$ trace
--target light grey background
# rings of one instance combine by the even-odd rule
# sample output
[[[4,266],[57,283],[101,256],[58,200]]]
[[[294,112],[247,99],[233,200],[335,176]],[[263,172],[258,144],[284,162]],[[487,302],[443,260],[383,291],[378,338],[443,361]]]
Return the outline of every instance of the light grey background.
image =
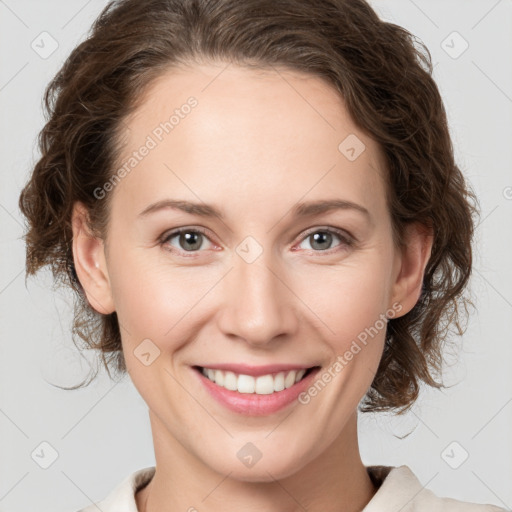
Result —
[[[80,41],[107,1],[0,0],[0,142],[2,154],[0,180],[0,511],[72,512],[106,496],[129,473],[155,463],[146,406],[127,377],[120,384],[113,384],[105,374],[87,388],[77,391],[64,391],[49,384],[74,385],[86,374],[88,362],[77,354],[70,337],[71,295],[52,291],[49,271],[24,284],[24,250],[21,215],[17,207],[19,192],[37,158],[36,137],[43,124],[41,103],[44,88],[71,50]],[[436,79],[446,104],[457,160],[480,197],[482,212],[472,287],[478,311],[471,319],[458,363],[455,359],[445,381],[455,386],[443,391],[425,390],[412,412],[401,418],[384,415],[360,415],[360,444],[364,464],[409,465],[423,484],[441,496],[512,507],[512,337],[512,143],[512,0],[372,0],[372,4],[384,19],[400,24],[424,41],[432,53]],[[58,43],[58,49],[44,60],[30,46],[46,30]],[[40,444],[47,441],[59,456],[47,470],[36,464],[50,461],[52,449]],[[454,31],[470,44],[467,50],[455,59],[464,42]],[[455,470],[451,466],[459,465],[466,451],[469,458]]]

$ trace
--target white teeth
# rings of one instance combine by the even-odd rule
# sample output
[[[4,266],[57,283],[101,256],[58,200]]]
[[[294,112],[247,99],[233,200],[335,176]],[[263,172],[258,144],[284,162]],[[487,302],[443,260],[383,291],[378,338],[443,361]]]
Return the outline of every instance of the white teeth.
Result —
[[[232,372],[212,369],[208,368],[202,368],[202,374],[218,385],[232,391],[238,391],[239,393],[254,394],[270,394],[281,391],[290,387],[301,380],[306,372],[306,369],[297,370],[292,370],[288,372],[281,372],[275,375],[268,374],[257,377],[241,374],[236,374]]]
[[[260,376],[256,378],[255,383],[255,392],[258,394],[272,394],[274,391],[274,378],[270,375],[263,375],[265,376]]]
[[[297,373],[292,371],[287,374],[285,380],[284,379],[285,388],[289,388],[290,387],[295,383],[296,374]]]
[[[306,371],[305,369],[302,369],[297,372],[297,374],[295,380],[296,383],[300,381],[303,377]]]
[[[279,392],[277,391],[281,391],[285,389],[285,383],[284,372],[279,372],[274,378],[274,391]]]
[[[232,372],[228,371],[224,373],[224,382],[223,386],[227,389],[229,390],[236,391],[237,389],[237,376]]]
[[[223,386],[224,384],[224,376],[223,372],[219,370],[215,370],[214,373],[214,380],[218,385]]]
[[[241,374],[241,375],[238,376],[238,392],[241,393],[254,393],[255,391],[255,378],[251,376]]]

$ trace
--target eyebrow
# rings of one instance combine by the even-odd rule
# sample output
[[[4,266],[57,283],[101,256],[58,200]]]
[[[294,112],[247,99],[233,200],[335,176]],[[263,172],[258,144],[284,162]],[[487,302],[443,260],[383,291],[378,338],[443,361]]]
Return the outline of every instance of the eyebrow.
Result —
[[[183,211],[187,213],[205,217],[215,217],[223,221],[224,217],[221,211],[214,206],[204,203],[197,203],[188,201],[165,199],[148,205],[138,216],[143,217],[155,212],[166,209],[175,209]],[[373,221],[369,211],[361,205],[350,201],[334,199],[336,200],[321,200],[302,203],[299,203],[292,208],[292,217],[305,217],[319,214],[338,209],[345,210],[355,210],[365,215],[369,221]]]

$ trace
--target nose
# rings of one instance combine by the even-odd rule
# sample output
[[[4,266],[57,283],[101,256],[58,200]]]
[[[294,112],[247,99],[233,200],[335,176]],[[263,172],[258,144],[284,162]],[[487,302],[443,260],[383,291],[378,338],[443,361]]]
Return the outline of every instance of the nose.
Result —
[[[238,338],[253,346],[265,346],[278,337],[282,340],[293,335],[296,331],[299,324],[299,301],[287,281],[287,272],[266,256],[270,251],[265,252],[255,261],[249,263],[238,257],[234,257],[234,267],[229,273],[224,280],[222,292],[223,296],[219,320],[219,327],[226,336],[233,338]]]

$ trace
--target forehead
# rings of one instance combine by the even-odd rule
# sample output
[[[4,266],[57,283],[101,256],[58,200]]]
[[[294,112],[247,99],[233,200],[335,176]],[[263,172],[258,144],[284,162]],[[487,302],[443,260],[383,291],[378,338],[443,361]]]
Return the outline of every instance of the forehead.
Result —
[[[140,100],[138,108],[123,124],[128,127],[126,141],[120,156],[119,165],[127,162],[132,154],[145,146],[152,146],[130,171],[122,186],[130,196],[130,201],[140,204],[160,194],[163,182],[169,183],[169,190],[182,192],[192,198],[195,192],[210,196],[211,202],[215,202],[215,192],[223,190],[233,203],[238,196],[243,204],[249,191],[253,198],[287,191],[282,200],[297,201],[307,194],[309,199],[339,191],[367,203],[375,202],[375,194],[382,196],[384,189],[381,151],[379,145],[360,130],[347,112],[342,96],[329,84],[318,77],[279,67],[255,69],[221,63],[196,65],[170,69],[153,82]]]

